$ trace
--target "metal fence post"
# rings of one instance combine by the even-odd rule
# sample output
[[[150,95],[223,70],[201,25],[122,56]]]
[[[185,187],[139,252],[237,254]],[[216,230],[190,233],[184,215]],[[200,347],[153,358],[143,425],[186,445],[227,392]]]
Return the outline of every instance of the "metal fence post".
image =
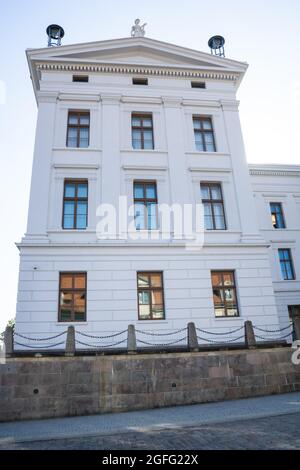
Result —
[[[129,325],[128,328],[127,346],[127,350],[128,354],[136,354],[137,352],[136,334],[134,325]]]
[[[69,356],[70,357],[75,355],[76,348],[75,341],[75,330],[74,326],[69,326],[67,332],[66,342],[65,349],[65,356]]]
[[[199,351],[198,339],[197,336],[195,324],[193,322],[189,322],[187,326],[188,330],[188,346],[189,350],[195,352]]]
[[[252,321],[245,321],[244,325],[245,329],[245,344],[247,348],[251,349],[256,347],[256,340],[253,327]]]
[[[14,332],[13,327],[9,326],[7,326],[4,333],[4,345],[5,355],[6,357],[10,357],[13,355],[14,349]]]

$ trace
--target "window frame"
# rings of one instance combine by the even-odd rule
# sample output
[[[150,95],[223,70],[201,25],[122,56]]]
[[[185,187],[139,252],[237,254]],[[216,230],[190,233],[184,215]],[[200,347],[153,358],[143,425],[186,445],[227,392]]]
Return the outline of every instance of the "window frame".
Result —
[[[228,315],[226,311],[230,308],[227,306],[227,302],[225,296],[226,295],[223,295],[224,299],[224,310],[225,314],[221,316],[217,316],[216,313],[216,305],[217,305],[214,300],[214,295],[213,293],[214,315],[216,319],[223,318],[235,318],[240,317],[239,305],[237,291],[236,274],[235,270],[211,270],[211,276],[212,294],[215,288],[223,291],[227,288],[228,289],[229,288],[234,290],[235,300],[236,300],[235,307],[237,314],[235,315]],[[214,286],[213,283],[213,274],[214,274],[222,275],[222,285],[220,286]],[[233,283],[233,284],[225,286],[224,281],[224,274],[228,274],[232,275]]]
[[[286,224],[282,204],[281,202],[270,202],[269,204],[271,215],[271,220],[273,229],[277,230],[284,229],[286,228]],[[279,214],[280,215],[282,219],[283,225],[282,227],[275,227],[272,220],[273,216],[274,215],[276,219],[276,226],[277,224],[277,219],[278,221],[277,214]],[[280,211],[278,212],[279,211],[272,212],[272,204],[273,206],[275,205],[280,207]]]
[[[215,134],[212,116],[206,115],[193,115],[192,118],[193,122],[194,138],[196,150],[199,152],[206,152],[215,153],[217,152],[217,148],[216,143]],[[204,136],[209,133],[212,134],[213,144],[214,149],[212,152],[211,150],[207,150],[206,146],[206,142]],[[198,150],[196,144],[196,133],[197,133],[202,135],[203,149],[204,150]],[[208,121],[209,120],[211,124],[211,129],[204,129],[203,124],[204,121]],[[196,120],[200,122],[200,129],[196,129],[194,124]]]
[[[144,230],[149,231],[158,230],[158,222],[159,222],[157,206],[158,206],[157,182],[156,180],[155,180],[134,180],[133,183],[133,196],[134,208],[136,204],[143,204],[146,209],[144,212],[144,229],[137,229],[135,223],[135,229],[139,231]],[[143,186],[144,195],[146,195],[146,186],[149,185],[154,185],[155,187],[155,193],[156,197],[154,198],[149,198],[145,197],[141,198],[135,198],[135,187],[136,183],[137,185],[139,184]],[[156,228],[149,228],[148,225],[148,220],[147,203],[151,203],[151,202],[156,204]]]
[[[162,321],[166,319],[165,305],[164,290],[164,286],[163,271],[137,271],[136,279],[137,283],[137,297],[138,317],[138,321]],[[153,318],[152,303],[152,299],[151,292],[154,291],[161,291],[162,296],[163,318]],[[140,314],[140,310],[139,295],[140,291],[145,291],[150,292],[149,298],[150,318],[141,318]],[[161,287],[151,287],[151,285],[148,287],[140,287],[138,283],[138,275],[145,275],[149,276],[154,275],[160,275],[161,281]]]
[[[144,113],[132,112],[131,117],[131,126],[132,142],[132,146],[133,150],[154,150],[155,146],[154,141],[153,117],[153,113]],[[139,131],[141,135],[141,148],[137,149],[133,147],[133,131]],[[144,135],[144,131],[151,131],[152,137],[152,148],[150,149],[145,149],[144,143],[145,143]],[[151,119],[151,127],[144,127],[143,124],[143,120],[145,119]],[[133,123],[133,118],[137,118],[141,120],[141,125],[139,126],[134,126]]]
[[[63,195],[63,199],[62,222],[62,230],[86,230],[88,226],[88,206],[89,186],[88,179],[71,179],[69,178],[64,180]],[[74,207],[73,228],[64,228],[65,208],[65,202],[69,201],[74,201]],[[83,228],[76,228],[77,222],[77,212],[78,202],[85,202],[86,200],[86,205],[87,209],[86,214],[86,226]],[[75,184],[75,197],[65,197],[66,184]],[[78,186],[81,184],[86,184],[87,188],[87,197],[78,197]]]
[[[279,263],[280,267],[281,277],[283,281],[289,281],[296,280],[296,275],[293,260],[292,253],[290,248],[279,248],[278,251],[278,255]],[[286,268],[287,263],[291,264],[290,265],[290,269],[292,274],[292,278],[286,277],[284,277],[282,269],[282,264],[284,264],[284,271],[286,275],[288,271]],[[287,252],[288,254],[288,259],[282,259],[281,261],[280,254],[282,252]]]
[[[212,216],[213,228],[209,229],[204,228],[209,231],[214,231],[227,230],[227,224],[225,212],[225,208],[222,184],[219,182],[213,181],[215,182],[207,181],[201,181],[200,184],[200,193],[203,206],[204,206],[205,202],[206,204],[210,204],[211,208]],[[221,229],[216,228],[216,224],[214,208],[214,204],[221,204],[222,206],[223,215],[224,221],[224,228],[219,228]],[[221,198],[222,199],[212,199],[211,196],[211,187],[213,187],[214,186],[218,186],[220,190]],[[202,187],[208,187],[209,191],[210,199],[203,199],[202,196]],[[205,218],[204,220],[204,226],[205,224]]]
[[[67,126],[66,147],[69,148],[82,148],[84,149],[89,147],[90,145],[90,111],[86,111],[68,110]],[[80,144],[80,130],[83,129],[88,129],[88,143],[87,147],[81,147]],[[76,129],[76,147],[68,146],[70,128],[71,129]],[[82,116],[88,116],[89,120],[89,124],[80,124],[80,117]],[[72,115],[77,117],[77,124],[70,124],[69,120]]]
[[[81,323],[87,321],[87,271],[63,271],[59,273],[59,281],[58,304],[58,322],[61,323],[77,323],[75,322]],[[61,320],[61,292],[71,292],[72,294],[85,291],[85,303],[84,320],[75,320],[74,302],[72,302],[71,315],[71,320]],[[61,288],[61,280],[64,275],[72,276],[72,288]],[[75,276],[84,276],[85,280],[85,289],[75,288]],[[73,295],[72,298],[73,300]]]

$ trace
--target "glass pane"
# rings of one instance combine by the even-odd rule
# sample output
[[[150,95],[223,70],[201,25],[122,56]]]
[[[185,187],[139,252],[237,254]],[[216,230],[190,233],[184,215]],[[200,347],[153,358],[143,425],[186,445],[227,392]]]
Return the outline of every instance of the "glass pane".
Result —
[[[162,276],[159,274],[151,274],[151,286],[154,287],[161,287],[162,285]]]
[[[84,274],[77,274],[75,277],[75,288],[78,289],[85,289],[86,285],[86,278]]]
[[[74,216],[74,212],[75,204],[73,201],[65,201],[64,204],[64,215],[70,216]]]
[[[66,308],[61,308],[60,313],[60,320],[63,321],[71,321],[71,310]]]
[[[224,289],[224,293],[226,302],[236,303],[235,302],[235,293],[234,289]]]
[[[135,204],[135,225],[137,230],[144,230],[145,228],[145,206],[142,204]]]
[[[143,118],[143,127],[152,127],[152,121],[151,117],[147,118]]]
[[[76,114],[71,114],[70,112],[69,117],[69,121],[68,119],[69,124],[73,125],[77,125],[78,123],[78,115]]]
[[[206,145],[211,144],[213,144],[213,134],[209,132],[207,132],[204,134]]]
[[[238,313],[237,308],[227,308],[227,316],[238,316]]]
[[[293,272],[292,267],[290,262],[286,262],[286,268],[287,278],[288,280],[292,280],[293,278]]]
[[[67,147],[74,148],[78,147],[77,146],[77,137],[75,138],[68,138]]]
[[[70,292],[61,292],[60,297],[60,304],[62,308],[65,307],[70,308],[72,305],[72,293]]]
[[[203,142],[202,135],[198,133],[196,133],[195,136],[195,144],[197,151],[204,151],[204,147]]]
[[[277,228],[285,228],[284,220],[282,214],[280,213],[278,213],[277,216],[276,224]]]
[[[80,198],[87,198],[88,194],[88,185],[85,183],[80,183],[82,184],[78,184],[77,189],[77,197]]]
[[[281,261],[280,264],[281,271],[282,277],[285,280],[287,280],[287,275],[285,267],[285,263]]]
[[[144,140],[151,141],[152,143],[152,137],[153,135],[151,130],[147,131],[149,130],[144,130],[143,132]]]
[[[64,274],[60,276],[60,285],[61,289],[67,289],[72,288],[72,275]]]
[[[210,199],[209,193],[209,189],[208,186],[202,185],[201,186],[201,195],[202,199]]]
[[[83,125],[89,125],[90,118],[88,114],[86,115],[81,115],[80,118],[80,124]]]
[[[139,304],[142,305],[149,305],[150,303],[150,293],[147,291],[140,291],[139,294]]]
[[[193,121],[194,127],[194,129],[199,129],[197,130],[201,129],[201,123],[199,119],[194,119]]]
[[[137,199],[144,198],[144,186],[140,184],[136,183],[134,185],[134,198]]]
[[[213,230],[214,228],[213,224],[213,220],[212,216],[204,216],[204,228],[207,230]]]
[[[75,184],[73,183],[68,183],[66,184],[65,185],[65,197],[71,198],[75,197]]]
[[[151,150],[155,147],[153,147],[153,143],[151,139],[151,141],[147,140],[145,140],[144,143],[144,149],[148,149]]]
[[[74,296],[74,306],[75,306],[77,311],[79,311],[84,312],[85,308],[85,292],[80,292],[82,293],[75,293]]]
[[[213,152],[217,151],[215,149],[215,147],[213,143],[208,143],[210,144],[206,144],[206,151],[209,152]]]
[[[148,230],[153,230],[157,229],[157,204],[155,203],[148,203],[147,206],[147,214],[148,226]]]
[[[138,286],[141,287],[148,287],[150,286],[149,281],[149,276],[146,274],[138,274]]]
[[[142,148],[141,141],[142,140],[133,140],[132,143],[133,149],[140,149]]]
[[[225,228],[225,221],[224,216],[215,216],[215,229],[218,230],[225,230],[226,226]]]
[[[232,285],[234,285],[234,278],[233,273],[223,273],[223,281],[225,286]]]
[[[215,316],[218,317],[224,317],[225,315],[225,309],[223,308],[215,308]]]
[[[77,206],[77,215],[86,215],[87,213],[87,202],[83,201],[78,201]]]
[[[157,198],[156,197],[156,185],[154,184],[147,184],[146,187],[146,198],[153,199]]]
[[[211,198],[214,199],[220,199],[218,200],[222,199],[221,193],[221,189],[219,185],[214,185],[216,186],[211,186]]]
[[[150,319],[150,305],[139,305],[139,318],[144,319]]]
[[[164,317],[164,313],[163,306],[162,304],[160,305],[152,305],[152,318],[157,319],[163,319]]]
[[[160,307],[163,303],[162,292],[160,291],[152,291],[151,295],[152,303],[153,307],[155,305],[160,305]]]
[[[212,274],[212,285],[215,286],[222,286],[222,274],[220,273],[215,273],[217,272],[213,273]]]
[[[74,227],[74,216],[64,215],[63,228],[66,229],[73,229]]]
[[[77,215],[76,224],[76,229],[86,229],[87,225],[87,216],[85,215]]]
[[[224,302],[224,297],[223,290],[221,289],[213,289],[213,296],[214,304],[216,305],[220,304],[219,305],[223,306]]]
[[[204,119],[206,120],[202,120],[202,124],[204,129],[212,129],[212,124],[210,119]]]
[[[84,129],[80,129],[80,148],[87,148],[89,145],[89,130],[86,128],[82,128]]]
[[[132,126],[136,127],[140,127],[141,125],[141,119],[137,117],[133,116],[132,119]]]
[[[214,215],[219,217],[222,216],[223,216],[223,207],[222,203],[215,203],[213,204],[214,210]]]
[[[79,309],[75,309],[74,313],[74,317],[75,321],[84,321],[85,319],[85,312],[81,312],[77,310]]]
[[[133,140],[141,140],[141,131],[139,130],[133,130],[132,132],[132,136]]]

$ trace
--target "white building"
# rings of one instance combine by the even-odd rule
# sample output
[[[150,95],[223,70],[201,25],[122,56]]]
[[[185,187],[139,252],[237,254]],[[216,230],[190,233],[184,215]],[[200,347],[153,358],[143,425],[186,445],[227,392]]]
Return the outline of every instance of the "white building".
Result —
[[[171,332],[183,328],[192,320],[197,327],[215,332],[234,331],[249,319],[257,326],[277,328],[288,325],[288,305],[300,305],[300,204],[300,168],[251,165],[249,174],[241,131],[236,94],[248,64],[142,37],[130,38],[28,50],[27,56],[38,108],[38,114],[27,231],[20,244],[20,270],[16,330],[27,337],[47,337],[65,331],[67,326],[74,325],[77,331],[96,336],[120,332],[132,323],[140,330]],[[206,208],[204,246],[198,250],[187,250],[186,241],[171,233],[168,239],[161,237],[162,225],[155,215],[155,204],[194,204],[202,202]],[[119,196],[127,196],[129,205],[135,205],[135,231],[139,234],[155,233],[158,239],[136,240],[121,233],[102,239],[97,236],[97,207],[106,202],[118,208]],[[292,280],[282,280],[277,248],[287,249],[293,260]],[[286,228],[273,229],[269,202],[281,203]],[[144,205],[152,208],[147,218],[143,214]],[[19,338],[19,343],[32,344]]]

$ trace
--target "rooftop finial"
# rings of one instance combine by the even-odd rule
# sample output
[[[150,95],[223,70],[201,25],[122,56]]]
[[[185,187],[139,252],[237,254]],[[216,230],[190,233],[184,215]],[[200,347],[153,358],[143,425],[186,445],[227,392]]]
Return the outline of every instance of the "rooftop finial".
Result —
[[[144,25],[140,25],[140,19],[136,19],[134,23],[136,23],[132,26],[131,33],[131,37],[144,37],[145,35],[145,26],[148,24],[146,23],[142,24]]]

